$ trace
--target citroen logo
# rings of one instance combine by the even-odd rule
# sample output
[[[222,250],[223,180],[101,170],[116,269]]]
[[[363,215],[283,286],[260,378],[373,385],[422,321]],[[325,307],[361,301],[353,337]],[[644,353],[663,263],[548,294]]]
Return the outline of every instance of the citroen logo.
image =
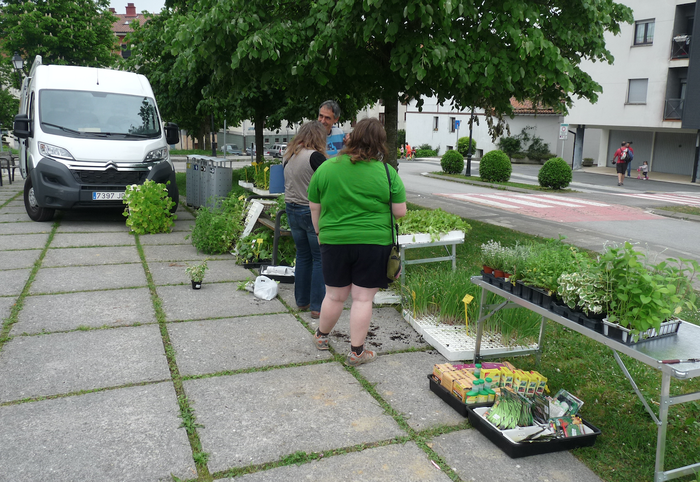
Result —
[[[106,164],[105,168],[108,169],[112,169],[117,170],[117,166],[114,162],[110,161]]]

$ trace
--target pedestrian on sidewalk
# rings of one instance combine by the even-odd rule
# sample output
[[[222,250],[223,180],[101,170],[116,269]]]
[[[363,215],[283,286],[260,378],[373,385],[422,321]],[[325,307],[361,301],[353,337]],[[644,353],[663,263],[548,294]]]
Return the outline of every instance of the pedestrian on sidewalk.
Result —
[[[368,118],[358,122],[348,141],[338,157],[322,164],[313,175],[307,192],[314,226],[319,237],[326,291],[321,310],[319,325],[314,336],[314,344],[320,350],[328,350],[329,335],[342,313],[345,301],[351,294],[350,325],[351,350],[345,362],[353,367],[374,360],[376,354],[364,347],[371,320],[373,299],[379,289],[388,287],[387,264],[393,240],[392,228],[393,218],[406,215],[406,192],[402,181],[395,169],[387,169],[384,161],[388,156],[385,131],[378,119]]]
[[[644,177],[645,180],[648,180],[648,165],[647,161],[644,161],[640,168],[639,168]]]
[[[626,142],[622,142],[621,147],[616,150],[612,162],[616,164],[616,170],[618,178],[618,186],[622,186],[623,184],[626,167],[626,157],[628,156],[628,152],[626,146]]]
[[[627,141],[626,146],[628,150],[627,171],[627,177],[631,179],[631,171],[632,163],[634,156],[634,152],[631,146],[632,142]]]
[[[303,124],[288,146],[283,157],[285,185],[285,208],[291,232],[296,248],[295,277],[294,290],[297,307],[302,311],[310,308],[311,318],[316,319],[320,317],[321,305],[326,292],[322,271],[320,247],[317,234],[312,222],[307,191],[312,176],[317,169],[326,159],[325,151],[327,131],[320,122],[313,121]]]
[[[413,153],[411,146],[407,142],[406,147],[406,158],[411,161]]]

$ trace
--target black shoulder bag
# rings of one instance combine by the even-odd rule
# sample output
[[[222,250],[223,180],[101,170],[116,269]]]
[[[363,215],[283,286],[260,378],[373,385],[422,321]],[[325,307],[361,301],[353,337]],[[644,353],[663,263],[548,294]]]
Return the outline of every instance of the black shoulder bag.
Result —
[[[392,229],[392,246],[387,264],[387,277],[390,283],[398,279],[401,273],[401,262],[400,249],[398,243],[398,226],[394,223],[392,207],[392,198],[390,174],[386,162],[384,164],[389,184],[389,196],[390,218],[390,222]]]

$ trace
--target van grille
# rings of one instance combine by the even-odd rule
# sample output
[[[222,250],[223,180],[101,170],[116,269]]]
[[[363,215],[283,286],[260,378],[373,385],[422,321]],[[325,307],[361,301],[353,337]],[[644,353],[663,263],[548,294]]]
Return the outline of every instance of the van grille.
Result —
[[[72,171],[75,178],[80,184],[103,185],[119,185],[142,184],[146,179],[148,175],[148,171],[118,171],[114,169],[109,169],[105,171],[90,170]]]

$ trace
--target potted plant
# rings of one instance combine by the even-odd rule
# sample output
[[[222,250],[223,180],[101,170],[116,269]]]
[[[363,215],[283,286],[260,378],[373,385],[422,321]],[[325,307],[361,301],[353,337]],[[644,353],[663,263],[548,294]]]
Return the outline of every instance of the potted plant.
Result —
[[[488,274],[492,274],[497,261],[498,256],[503,249],[499,241],[490,240],[486,243],[481,244],[481,260],[484,273]]]
[[[200,289],[206,270],[208,269],[207,260],[205,260],[201,263],[196,265],[188,266],[185,271],[189,275],[193,289]]]
[[[235,251],[237,263],[242,265],[246,268],[258,268],[262,265],[270,265],[271,263],[273,244],[273,232],[266,228],[260,228],[249,235],[241,238],[237,242]]]
[[[574,258],[575,248],[561,242],[563,238],[556,240],[549,240],[542,248],[535,251],[528,257],[520,280],[531,288],[529,301],[549,309],[553,294],[557,291],[559,277],[564,273],[569,271]]]

